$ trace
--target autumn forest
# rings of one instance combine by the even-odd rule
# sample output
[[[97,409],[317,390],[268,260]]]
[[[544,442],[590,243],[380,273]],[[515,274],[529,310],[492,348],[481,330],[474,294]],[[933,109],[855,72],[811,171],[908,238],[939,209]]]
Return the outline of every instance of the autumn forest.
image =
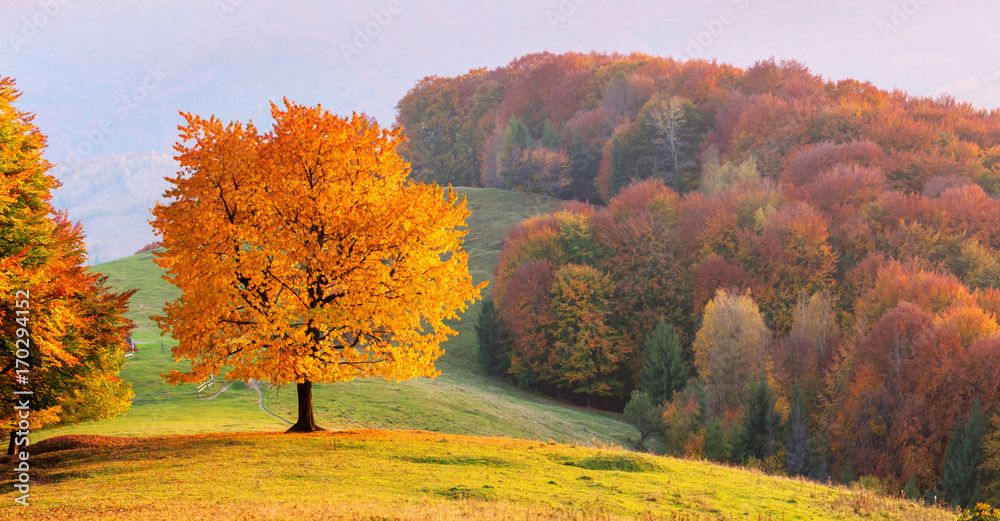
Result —
[[[582,405],[621,410],[650,446],[669,454],[749,465],[771,472],[832,481],[877,480],[908,497],[968,506],[1000,496],[1000,115],[946,97],[924,98],[854,80],[828,81],[796,61],[763,60],[746,69],[705,61],[678,61],[643,54],[530,54],[494,70],[478,69],[457,77],[425,77],[398,103],[398,120],[408,139],[399,147],[420,181],[546,194],[566,200],[558,211],[528,219],[510,229],[477,328],[483,370],[509,382]]]

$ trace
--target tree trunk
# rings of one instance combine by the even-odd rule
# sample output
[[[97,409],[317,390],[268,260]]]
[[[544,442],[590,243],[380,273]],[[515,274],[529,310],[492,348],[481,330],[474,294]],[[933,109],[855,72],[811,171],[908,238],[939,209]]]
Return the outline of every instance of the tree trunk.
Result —
[[[7,455],[14,455],[16,451],[15,438],[15,432],[13,429],[9,434],[9,443]]]
[[[287,433],[300,432],[312,432],[325,430],[315,424],[313,413],[312,396],[312,382],[307,380],[303,383],[297,383],[298,411],[298,417],[297,422],[286,431]]]

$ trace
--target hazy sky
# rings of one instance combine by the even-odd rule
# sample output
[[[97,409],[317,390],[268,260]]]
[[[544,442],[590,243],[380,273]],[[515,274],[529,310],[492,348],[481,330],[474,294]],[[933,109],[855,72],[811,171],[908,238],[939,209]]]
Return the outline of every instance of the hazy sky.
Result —
[[[19,106],[37,113],[36,124],[50,137],[48,159],[69,166],[106,155],[150,151],[171,154],[180,110],[267,125],[269,101],[286,97],[303,104],[321,103],[336,113],[367,112],[388,126],[394,119],[396,101],[418,80],[429,75],[451,76],[482,67],[494,68],[532,51],[640,51],[654,55],[715,59],[743,67],[769,57],[800,60],[815,73],[830,79],[854,78],[919,95],[947,93],[981,107],[1000,107],[1000,11],[995,0],[839,0],[835,1],[751,0],[680,1],[512,0],[504,2],[381,0],[346,2],[305,0],[0,0],[0,75],[13,76],[24,93]]]
[[[639,51],[659,55],[703,57],[745,66],[768,56],[797,59],[825,78],[851,77],[925,96],[945,91],[984,108],[1000,106],[1000,9],[990,1],[896,0],[856,0],[817,2],[781,0],[654,1],[536,0],[498,2],[379,0],[362,2],[231,0],[174,0],[168,1],[2,0],[0,74],[14,76],[25,93],[22,106],[38,113],[38,122],[53,139],[53,160],[63,161],[91,126],[104,136],[91,154],[145,150],[170,151],[180,109],[240,119],[266,119],[267,102],[285,95],[304,103],[322,102],[337,112],[364,111],[389,124],[394,117],[394,104],[414,82],[427,75],[455,75],[477,67],[496,67],[526,53],[541,51]]]

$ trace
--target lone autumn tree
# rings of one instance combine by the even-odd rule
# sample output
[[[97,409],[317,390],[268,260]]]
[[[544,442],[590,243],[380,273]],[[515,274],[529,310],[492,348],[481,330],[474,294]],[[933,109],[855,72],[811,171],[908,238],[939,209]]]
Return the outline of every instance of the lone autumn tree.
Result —
[[[169,180],[174,186],[165,193],[172,202],[154,207],[152,224],[161,236],[166,251],[156,253],[156,260],[183,294],[153,319],[179,342],[172,354],[191,360],[191,370],[164,375],[171,384],[199,381],[228,367],[227,379],[257,379],[278,385],[296,383],[299,419],[287,432],[321,431],[313,419],[312,384],[377,377],[395,380],[438,375],[433,363],[442,353],[440,343],[456,332],[444,323],[472,303],[486,283],[473,286],[462,244],[468,212],[465,201],[452,190],[406,180],[410,167],[395,151],[403,138],[399,130],[385,130],[364,116],[337,117],[319,107],[304,107],[285,100],[283,109],[272,104],[273,130],[261,135],[252,124],[229,123],[188,114],[176,148],[182,171]]]

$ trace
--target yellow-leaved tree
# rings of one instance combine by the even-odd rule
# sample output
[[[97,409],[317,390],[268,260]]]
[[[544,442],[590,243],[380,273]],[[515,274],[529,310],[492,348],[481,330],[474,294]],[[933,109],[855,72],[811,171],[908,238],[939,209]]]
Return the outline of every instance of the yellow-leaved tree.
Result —
[[[720,289],[714,298],[705,307],[701,328],[697,332],[693,346],[695,364],[699,375],[706,384],[709,407],[715,413],[721,413],[741,407],[746,396],[747,384],[765,370],[768,354],[766,349],[770,342],[771,334],[764,322],[757,305],[749,294],[739,295]]]
[[[8,433],[8,454],[24,452],[32,439],[30,431],[110,418],[128,411],[133,396],[131,385],[117,376],[124,365],[124,339],[135,326],[126,316],[132,291],[116,292],[106,284],[108,277],[87,271],[83,231],[79,223],[74,224],[66,213],[56,211],[51,204],[51,191],[61,185],[49,172],[52,166],[43,156],[47,138],[33,122],[34,115],[17,108],[19,93],[12,78],[0,77],[0,318],[0,434]]]
[[[261,135],[252,124],[225,123],[188,114],[176,148],[182,171],[169,180],[174,186],[165,193],[170,202],[155,208],[152,222],[166,248],[155,259],[183,294],[153,319],[179,342],[173,356],[191,360],[191,371],[165,374],[170,383],[199,381],[228,367],[226,379],[257,379],[278,385],[296,383],[298,396],[298,419],[288,432],[317,431],[312,408],[312,384],[375,377],[398,380],[439,374],[433,363],[442,353],[440,343],[456,332],[445,324],[475,300],[486,283],[473,286],[462,244],[468,212],[465,201],[452,190],[408,180],[409,166],[395,151],[403,138],[399,130],[384,130],[365,116],[337,117],[319,107],[305,107],[285,100],[283,108],[272,104],[273,130]]]

